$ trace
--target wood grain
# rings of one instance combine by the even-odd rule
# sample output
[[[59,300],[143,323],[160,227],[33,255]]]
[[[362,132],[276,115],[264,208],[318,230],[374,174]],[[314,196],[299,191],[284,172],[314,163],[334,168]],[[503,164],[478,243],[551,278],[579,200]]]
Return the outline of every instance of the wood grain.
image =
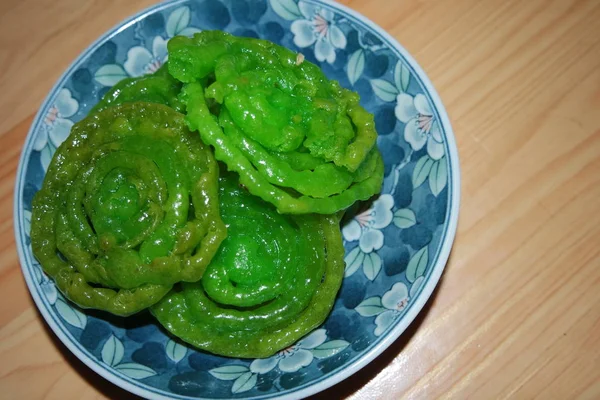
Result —
[[[352,378],[314,397],[321,399],[346,397],[352,399],[491,398],[600,399],[600,1],[575,0],[428,0],[346,0],[342,2],[373,20],[401,42],[429,75],[446,106],[456,134],[462,166],[462,205],[457,238],[447,269],[432,299],[408,331],[384,354]],[[12,195],[19,153],[32,118],[49,89],[72,60],[99,35],[129,15],[154,3],[148,0],[3,0],[0,4],[0,319],[0,398],[88,399],[132,397],[100,378],[71,355],[51,334],[32,304],[20,271],[12,228]]]

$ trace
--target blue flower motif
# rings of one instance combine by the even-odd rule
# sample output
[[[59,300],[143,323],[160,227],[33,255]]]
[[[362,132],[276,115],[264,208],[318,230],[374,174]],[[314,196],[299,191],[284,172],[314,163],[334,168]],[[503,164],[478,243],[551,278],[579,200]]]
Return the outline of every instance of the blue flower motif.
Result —
[[[393,219],[392,209],[394,205],[394,198],[389,194],[383,194],[374,202],[372,207],[366,211],[356,216],[347,224],[343,227],[342,232],[343,237],[347,242],[358,241],[358,246],[346,256],[346,276],[352,275],[362,266],[367,277],[372,280],[376,277],[381,268],[381,258],[374,251],[381,249],[384,243],[384,235],[381,230],[389,225]]]
[[[188,26],[191,20],[191,12],[189,7],[185,6],[177,9],[172,12],[167,19],[165,29],[166,40],[161,34],[149,40],[143,42],[150,43],[150,50],[144,46],[133,46],[127,52],[126,59],[122,66],[118,64],[107,64],[102,66],[95,72],[94,77],[97,82],[104,86],[112,86],[127,77],[137,77],[154,73],[166,62],[168,57],[167,44],[168,40],[173,37],[178,35],[191,36],[201,30]]]
[[[335,49],[345,49],[347,41],[343,32],[334,22],[334,13],[330,10],[299,1],[298,7],[304,18],[294,21],[291,25],[291,31],[294,35],[294,44],[300,48],[305,48],[315,44],[314,52],[316,59],[320,62],[326,61],[330,64],[334,64],[336,57]]]
[[[33,145],[33,149],[41,152],[41,160],[44,171],[48,168],[52,155],[58,146],[67,138],[74,123],[69,118],[76,114],[79,108],[79,102],[73,98],[70,89],[62,88],[59,92],[54,102],[45,115],[41,129],[35,138]]]
[[[388,226],[393,221],[393,216],[392,209],[394,205],[394,201],[392,196],[388,194],[383,194],[376,200],[371,208],[366,211],[355,216],[348,224],[343,227],[342,232],[343,236],[346,241],[354,241],[359,240],[359,245],[364,253],[368,253],[380,249],[383,245],[384,236],[380,230]]]
[[[151,368],[155,371],[159,371],[164,370],[167,366],[167,360],[165,348],[162,344],[155,342],[145,342],[143,346],[132,353],[131,360]]]
[[[381,305],[387,310],[377,315],[375,322],[376,327],[374,331],[375,336],[379,336],[384,333],[394,320],[398,318],[407,306],[411,298],[416,294],[424,279],[424,277],[419,277],[411,286],[410,291],[404,283],[400,282],[393,285],[391,289],[382,296],[381,301]]]
[[[151,51],[141,46],[136,46],[129,49],[126,60],[123,66],[126,72],[132,77],[136,77],[156,72],[164,63],[167,58],[167,40],[157,35],[152,42]]]
[[[250,371],[253,373],[263,374],[269,372],[277,366],[284,373],[295,372],[302,368],[311,364],[314,358],[313,352],[309,351],[324,343],[327,337],[325,329],[319,329],[314,331],[303,339],[285,349],[280,351],[270,358],[262,359],[255,359],[250,365]]]
[[[440,160],[444,155],[444,143],[441,130],[427,99],[423,94],[418,94],[414,97],[404,93],[400,93],[397,97],[397,103],[395,109],[395,114],[397,119],[405,124],[404,134],[404,138],[411,146],[414,151],[420,150],[426,145],[429,156],[434,160]]]
[[[173,3],[171,7],[159,7],[134,22],[130,27],[111,34],[66,75],[64,89],[57,88],[42,109],[31,145],[35,150],[28,161],[22,198],[21,227],[26,234],[23,240],[28,265],[27,278],[35,285],[34,295],[42,299],[47,311],[58,319],[82,345],[82,351],[116,374],[143,381],[137,385],[176,395],[217,398],[292,396],[313,383],[333,376],[381,341],[384,336],[397,328],[421,292],[438,255],[433,253],[437,242],[445,241],[446,203],[450,203],[451,154],[444,154],[446,138],[433,101],[417,74],[411,75],[413,62],[398,55],[377,33],[333,5],[321,0],[200,0]],[[33,257],[29,237],[31,213],[25,210],[40,185],[55,150],[68,135],[74,123],[119,80],[155,72],[167,60],[166,43],[175,35],[190,35],[198,31],[194,26],[266,39],[303,53],[307,60],[319,64],[328,76],[360,93],[362,106],[374,112],[385,169],[384,195],[366,211],[349,220],[344,232],[346,275],[332,314],[316,333],[264,360],[225,358],[189,349],[168,338],[149,316],[140,316],[130,323],[107,316],[79,311],[64,297]],[[384,102],[372,84],[373,80],[388,81],[392,87]],[[414,213],[413,222],[404,214],[408,208]],[[111,356],[112,364],[105,363],[103,352]],[[348,74],[350,64],[354,65],[354,74]]]
[[[94,351],[99,344],[104,341],[110,336],[112,332],[109,326],[106,322],[94,318],[90,318],[90,321],[86,325],[82,333],[80,338],[80,342],[84,347],[90,351]]]

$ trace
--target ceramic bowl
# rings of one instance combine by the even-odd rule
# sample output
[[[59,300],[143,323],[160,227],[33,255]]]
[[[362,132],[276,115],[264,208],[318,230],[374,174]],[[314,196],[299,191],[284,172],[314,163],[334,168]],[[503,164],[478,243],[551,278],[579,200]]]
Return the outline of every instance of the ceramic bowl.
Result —
[[[34,121],[22,151],[15,190],[15,232],[22,268],[29,290],[44,319],[69,350],[100,375],[124,389],[147,398],[248,398],[257,399],[305,397],[334,385],[366,365],[397,339],[421,310],[441,276],[455,234],[459,203],[459,163],[452,130],[442,103],[423,71],[409,54],[389,35],[364,17],[343,6],[322,1],[265,0],[181,0],[157,4],[115,27],[90,46],[66,71],[49,94]],[[248,360],[221,357],[195,350],[174,340],[146,314],[124,319],[73,307],[56,289],[32,255],[29,235],[32,197],[39,188],[54,151],[67,136],[73,123],[83,118],[103,94],[120,79],[154,71],[166,60],[166,42],[175,35],[189,35],[204,29],[220,29],[239,35],[264,38],[303,53],[306,59],[320,66],[328,77],[360,93],[362,105],[375,115],[379,145],[385,162],[385,180],[381,195],[370,208],[349,221],[342,230],[346,253],[345,278],[333,311],[324,324],[294,345],[267,359]]]

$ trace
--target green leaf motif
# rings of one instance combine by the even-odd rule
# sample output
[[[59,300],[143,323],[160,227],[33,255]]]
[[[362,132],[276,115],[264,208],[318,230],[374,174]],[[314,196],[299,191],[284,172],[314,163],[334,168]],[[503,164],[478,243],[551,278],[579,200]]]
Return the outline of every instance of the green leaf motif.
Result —
[[[184,358],[187,352],[187,348],[183,345],[176,342],[170,339],[166,346],[166,352],[168,357],[172,360],[177,363]]]
[[[39,264],[34,264],[33,273],[34,271],[35,278],[38,283],[38,284],[42,284],[44,281],[44,276],[42,273],[41,266],[40,268]],[[31,249],[31,245],[29,245],[29,250],[32,251]]]
[[[125,71],[120,65],[114,64],[108,64],[99,68],[94,75],[94,79],[99,83],[104,86],[112,86],[123,79],[128,77],[128,75]]]
[[[399,60],[396,65],[394,71],[394,81],[397,89],[402,92],[406,92],[408,88],[410,80],[410,72],[406,66]]]
[[[116,366],[115,369],[130,377],[134,379],[142,379],[157,375],[157,373],[152,369],[144,365],[135,363],[124,363]]]
[[[189,25],[191,17],[189,7],[185,6],[179,8],[175,10],[169,15],[166,26],[166,32],[169,37],[172,37],[178,35],[185,28]]]
[[[385,80],[381,79],[372,79],[370,82],[373,90],[376,95],[382,100],[386,102],[391,102],[395,101],[396,97],[399,93],[398,89],[391,83]]]
[[[365,299],[359,305],[354,308],[361,316],[366,317],[371,317],[380,314],[386,310],[382,305],[381,299],[379,296],[376,296]]]
[[[412,180],[413,184],[413,188],[417,189],[416,188],[423,184],[429,175],[434,162],[428,155],[425,155],[419,159],[414,167]]]
[[[40,285],[42,292],[50,304],[55,304],[58,298],[58,292],[56,288],[55,283],[52,281],[46,281]],[[87,317],[86,320],[87,322]]]
[[[84,329],[87,323],[87,319],[86,315],[71,306],[61,299],[57,299],[55,304],[58,314],[69,324],[75,327],[80,329]]]
[[[311,351],[315,357],[320,359],[327,358],[339,353],[344,350],[349,346],[349,342],[342,340],[333,340],[324,343],[311,350]]]
[[[397,210],[394,214],[393,222],[398,228],[405,229],[412,227],[416,224],[416,216],[412,209],[407,208]]]
[[[235,394],[245,392],[255,387],[257,380],[257,374],[255,374],[250,372],[246,372],[237,378],[233,384],[231,391]]]
[[[248,367],[241,365],[231,365],[217,368],[209,370],[209,373],[218,379],[223,380],[234,380],[238,378],[244,374],[249,372]]]
[[[381,269],[382,263],[380,256],[376,253],[372,253],[365,255],[363,263],[363,270],[367,278],[372,281],[376,278],[379,273]]]
[[[361,251],[359,245],[346,256],[344,260],[346,265],[345,273],[345,277],[353,275],[363,264],[365,258],[365,254]]]
[[[425,246],[414,254],[410,260],[407,267],[406,272],[406,276],[409,282],[413,282],[424,274],[427,267],[428,261],[428,248],[429,247]]]
[[[52,159],[54,153],[56,149],[51,143],[47,143],[49,144],[46,146],[41,150],[40,159],[44,172],[46,172]]]
[[[124,353],[124,347],[121,341],[112,334],[102,347],[101,353],[102,361],[106,364],[110,366],[115,366],[120,363],[123,357]]]
[[[298,19],[302,17],[302,15],[296,2],[292,0],[270,0],[270,4],[272,9],[280,16],[285,19],[291,21]]]
[[[365,65],[365,53],[363,49],[358,49],[351,55],[348,61],[347,69],[347,73],[349,81],[353,86],[363,73]]]
[[[431,190],[433,194],[437,197],[445,187],[447,183],[448,176],[447,171],[447,166],[445,156],[433,164],[429,174],[429,185]]]

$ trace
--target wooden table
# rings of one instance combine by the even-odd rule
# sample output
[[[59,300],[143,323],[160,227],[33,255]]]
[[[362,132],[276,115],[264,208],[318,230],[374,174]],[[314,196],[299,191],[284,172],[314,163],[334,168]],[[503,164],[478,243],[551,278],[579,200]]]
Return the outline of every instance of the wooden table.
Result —
[[[600,399],[600,1],[573,0],[437,0],[345,0],[346,4],[367,16],[397,38],[424,68],[441,95],[454,126],[462,164],[462,205],[458,233],[451,258],[435,296],[405,334],[379,358],[354,377],[316,397],[322,399],[348,397],[353,399],[430,398],[487,398]],[[0,11],[0,398],[13,399],[129,398],[125,392],[92,373],[57,341],[36,311],[23,280],[13,238],[12,209],[13,188],[19,153],[36,110],[60,74],[85,47],[118,21],[152,4],[153,0],[1,0]]]

